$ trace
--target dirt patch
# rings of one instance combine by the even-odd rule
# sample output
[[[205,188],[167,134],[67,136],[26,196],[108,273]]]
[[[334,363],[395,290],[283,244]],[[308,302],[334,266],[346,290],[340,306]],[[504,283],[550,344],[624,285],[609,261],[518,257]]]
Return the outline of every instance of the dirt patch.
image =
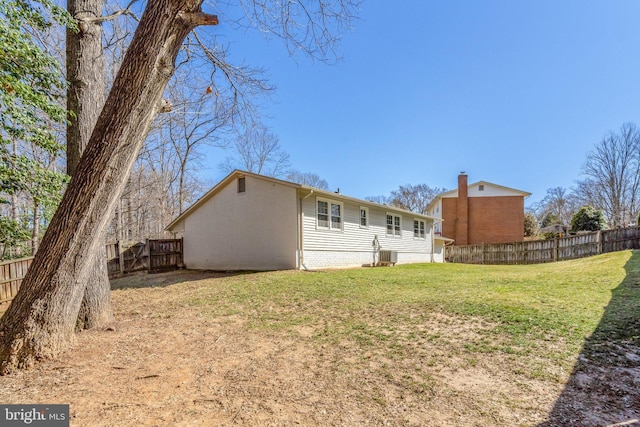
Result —
[[[324,326],[310,324],[296,325],[286,332],[252,329],[245,314],[213,316],[200,307],[184,304],[184,296],[203,286],[199,281],[216,279],[216,274],[183,272],[149,276],[144,274],[114,282],[113,301],[117,319],[113,330],[84,332],[78,335],[74,347],[58,359],[41,363],[33,370],[0,377],[0,401],[4,403],[69,403],[72,426],[135,426],[296,425],[517,426],[534,426],[545,422],[562,394],[570,372],[557,372],[558,380],[539,378],[527,371],[527,365],[536,362],[506,354],[463,351],[463,343],[476,341],[490,325],[463,320],[441,313],[423,316],[418,328],[398,327],[395,333],[402,337],[411,334],[410,339],[394,341],[373,323],[368,324],[388,345],[384,347],[362,343],[369,335],[357,334],[336,344],[317,338]],[[602,373],[585,372],[588,377],[574,377],[576,381],[592,384],[603,379]],[[585,406],[598,403],[585,394]],[[603,418],[596,418],[592,425],[597,425]]]

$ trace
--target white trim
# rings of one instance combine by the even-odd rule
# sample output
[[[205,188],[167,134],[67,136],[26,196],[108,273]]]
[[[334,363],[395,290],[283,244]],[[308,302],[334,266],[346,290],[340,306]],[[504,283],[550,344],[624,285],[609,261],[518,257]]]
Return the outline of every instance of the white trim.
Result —
[[[385,232],[387,237],[402,238],[402,216],[391,212],[387,212],[385,216]],[[392,226],[393,233],[389,233],[388,225],[387,220],[390,215],[393,221]],[[399,223],[396,227],[396,219],[399,219]],[[399,234],[395,233],[399,230]]]
[[[364,229],[368,229],[370,224],[370,221],[369,208],[364,206],[360,206],[359,211],[359,227]],[[366,224],[363,225],[362,222],[363,217],[362,216],[362,211],[366,212],[365,213],[365,217],[364,217]]]
[[[290,182],[245,171],[238,170],[234,170],[219,182],[166,226],[165,229],[171,231],[183,220],[197,210],[198,207],[204,204],[211,198],[224,189],[233,180],[239,177],[249,177],[290,187],[307,192],[313,192],[316,194],[321,194],[332,199],[336,198],[344,203],[355,203],[377,209],[387,209],[402,214],[423,216],[428,220],[439,219],[428,215],[419,215],[406,210],[384,205],[361,199],[346,196],[304,185]]]
[[[242,176],[237,178],[237,194],[246,194],[246,177]]]
[[[426,221],[423,219],[418,218],[414,218],[413,221],[414,221],[413,228],[413,238],[416,240],[426,240]],[[416,236],[415,231],[416,231],[415,226],[415,222],[418,222],[418,236]],[[420,236],[420,231],[422,231],[422,236]],[[420,229],[420,225],[422,225],[422,229]]]
[[[338,231],[342,232],[344,229],[344,220],[345,216],[344,207],[344,203],[339,201],[334,200],[322,197],[316,197],[315,206],[316,215],[315,213],[316,230]],[[326,215],[328,224],[327,226],[322,226],[318,224],[318,217],[319,213],[318,208],[318,203],[321,202],[327,203],[327,213],[321,215]],[[340,214],[339,218],[340,220],[340,227],[338,228],[333,227],[333,223],[332,219],[334,216],[332,210],[334,205],[339,206]]]

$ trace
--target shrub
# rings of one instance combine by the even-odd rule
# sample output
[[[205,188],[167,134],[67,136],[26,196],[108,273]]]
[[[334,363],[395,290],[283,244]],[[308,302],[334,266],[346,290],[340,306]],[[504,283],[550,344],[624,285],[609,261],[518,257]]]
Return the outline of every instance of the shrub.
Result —
[[[524,219],[524,237],[528,237],[535,236],[538,232],[538,225],[536,217],[531,213],[526,213]]]
[[[588,206],[583,206],[573,215],[571,222],[572,230],[573,232],[584,231],[595,231],[603,229],[606,227],[606,221],[603,212],[587,205]]]

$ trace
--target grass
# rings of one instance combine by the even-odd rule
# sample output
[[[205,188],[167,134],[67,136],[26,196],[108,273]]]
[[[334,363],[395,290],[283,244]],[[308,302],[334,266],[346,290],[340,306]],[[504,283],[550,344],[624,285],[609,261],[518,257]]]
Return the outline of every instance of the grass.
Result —
[[[628,335],[629,327],[640,318],[639,253],[627,251],[557,263],[520,266],[487,266],[452,264],[427,264],[403,265],[390,268],[370,268],[313,272],[284,271],[248,274],[206,281],[187,297],[189,305],[202,306],[212,316],[241,316],[247,319],[250,328],[267,332],[295,334],[298,327],[312,326],[314,341],[333,343],[353,341],[362,349],[382,349],[391,356],[402,357],[413,350],[415,343],[430,343],[449,347],[454,353],[466,355],[473,364],[474,354],[518,355],[560,363],[568,369],[587,338],[597,330],[602,334]],[[542,375],[540,366],[530,368],[532,375]],[[604,314],[608,305],[617,312]],[[612,294],[621,301],[612,305]],[[432,328],[436,314],[438,327]],[[621,287],[625,282],[636,285]],[[599,323],[608,318],[606,326]]]
[[[467,354],[470,363],[474,363],[473,354],[510,354],[528,356],[559,362],[568,368],[587,339],[596,339],[600,348],[605,340],[640,341],[640,252],[624,251],[594,257],[556,263],[519,266],[492,266],[453,264],[424,264],[402,265],[391,268],[370,268],[311,272],[289,271],[238,274],[197,281],[188,293],[179,293],[177,305],[199,306],[210,316],[240,316],[246,319],[250,328],[267,332],[295,334],[298,327],[312,327],[314,340],[336,344],[347,340],[355,342],[362,348],[380,348],[399,357],[412,349],[411,343],[422,342],[448,347],[454,352]],[[436,330],[428,328],[436,314],[440,316]],[[145,281],[133,283],[132,288],[145,287]]]
[[[286,406],[300,409],[301,424],[322,424],[326,415],[337,414],[328,424],[349,424],[349,416],[372,424],[423,425],[435,415],[434,425],[453,425],[453,419],[465,425],[530,426],[551,418],[551,425],[562,425],[566,408],[579,414],[598,405],[585,397],[585,386],[594,383],[593,396],[608,396],[602,392],[606,378],[610,378],[610,398],[598,407],[607,414],[626,409],[618,402],[637,402],[637,380],[627,379],[623,389],[617,367],[632,367],[640,353],[640,251],[624,251],[585,259],[528,266],[483,266],[452,264],[428,264],[311,272],[294,271],[227,273],[181,271],[168,273],[132,275],[112,282],[114,310],[121,323],[116,331],[85,334],[85,343],[106,347],[104,352],[93,356],[106,361],[96,376],[104,378],[104,366],[124,366],[124,359],[145,370],[155,366],[156,372],[172,371],[176,365],[177,388],[166,386],[166,394],[181,393],[185,402],[193,402],[193,395],[212,393],[228,417],[227,408],[267,408],[278,413]],[[108,368],[108,385],[123,375]],[[282,391],[270,402],[262,390]],[[51,375],[56,381],[68,372],[55,369]],[[571,380],[578,377],[578,390],[570,389]],[[153,396],[153,412],[163,396]],[[82,401],[106,401],[110,398],[88,399],[83,394]],[[24,388],[22,378],[15,387]],[[599,423],[607,426],[620,420]],[[585,359],[583,371],[576,370]],[[76,388],[73,377],[69,389]]]

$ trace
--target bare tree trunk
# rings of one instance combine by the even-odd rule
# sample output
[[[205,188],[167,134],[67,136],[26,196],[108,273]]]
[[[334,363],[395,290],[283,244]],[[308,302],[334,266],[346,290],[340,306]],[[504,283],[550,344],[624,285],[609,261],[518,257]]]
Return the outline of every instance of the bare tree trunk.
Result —
[[[76,323],[76,330],[96,328],[100,328],[113,321],[113,316],[110,295],[110,285],[107,268],[107,257],[105,243],[105,234],[98,239],[101,243],[94,254],[94,260],[89,279],[86,286],[81,306],[78,315]]]
[[[67,93],[67,109],[69,110],[67,132],[67,173],[72,177],[75,173],[82,154],[89,141],[96,122],[104,104],[106,94],[105,69],[102,48],[102,25],[97,19],[101,17],[104,0],[67,0],[68,13],[78,21],[79,32],[67,29],[66,40],[66,69],[69,86]]]
[[[19,220],[19,212],[18,205],[19,207],[18,195],[16,191],[11,193],[11,220],[18,224]],[[9,255],[12,259],[16,255],[17,249],[14,242],[9,248]],[[18,150],[16,138],[12,138],[12,154],[17,157],[17,152]],[[4,247],[5,251],[6,251],[6,246]]]
[[[203,0],[157,0],[148,3],[101,114],[76,171],[48,228],[40,247],[16,297],[0,321],[0,373],[5,374],[17,368],[29,367],[39,359],[55,356],[70,345],[87,281],[94,266],[93,255],[103,243],[102,239],[111,216],[155,115],[159,110],[162,93],[174,70],[174,62],[183,40],[192,29],[199,25],[216,24],[218,18],[202,13],[200,7]]]
[[[128,195],[126,200],[127,214],[127,218],[126,225],[127,223],[125,238],[128,241],[132,240],[133,217],[132,204],[130,195]],[[136,234],[136,239],[143,238],[139,234],[139,229]]]
[[[32,248],[32,254],[36,254],[38,247],[39,235],[40,231],[39,226],[40,217],[39,212],[39,203],[34,200],[33,205],[33,211],[32,234],[31,244]]]
[[[106,94],[105,70],[102,46],[102,25],[96,19],[101,17],[104,0],[67,0],[67,10],[79,23],[79,32],[67,30],[66,41],[66,59],[67,77],[70,83],[67,93],[67,107],[69,111],[67,131],[67,173],[72,177],[75,173],[81,156],[88,142],[104,103]],[[85,294],[76,327],[80,330],[103,326],[113,320],[110,298],[110,284],[106,267],[107,260],[105,248],[101,247],[92,255],[94,266],[87,282]]]
[[[179,183],[179,191],[178,189],[179,197],[179,214],[182,214],[184,205],[184,188],[185,184],[186,162],[182,161],[180,166]]]
[[[13,222],[19,222],[19,212],[18,205],[19,207],[18,195],[15,191],[11,195],[11,218]],[[9,247],[8,253],[11,258],[15,257],[17,253],[17,248],[14,241]],[[6,250],[6,244],[5,246],[5,252]]]

